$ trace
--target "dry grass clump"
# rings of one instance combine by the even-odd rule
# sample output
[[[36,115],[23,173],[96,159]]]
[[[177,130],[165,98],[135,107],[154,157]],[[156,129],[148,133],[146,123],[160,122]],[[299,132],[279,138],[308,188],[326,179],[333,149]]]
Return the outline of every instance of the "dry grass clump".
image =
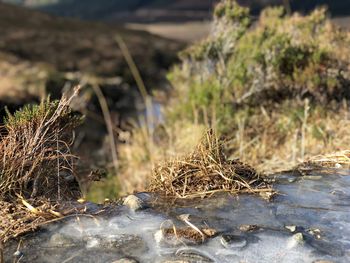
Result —
[[[62,209],[68,203],[63,201],[73,200],[81,194],[73,169],[76,157],[71,154],[70,145],[73,140],[73,130],[81,121],[81,117],[74,114],[69,106],[72,101],[77,95],[80,88],[76,88],[71,96],[64,95],[60,101],[44,101],[39,105],[28,106],[12,115],[9,112],[1,131],[0,144],[0,208],[0,245],[10,239],[34,230],[46,223],[61,219],[70,214],[79,212],[75,205],[70,207],[64,213]],[[85,213],[84,208],[80,213]]]
[[[323,155],[319,155],[309,158],[298,166],[299,169],[308,168],[340,168],[349,169],[350,167],[350,151],[346,149],[346,151],[337,152],[329,154]]]
[[[71,216],[80,216],[84,215],[89,217],[93,216],[82,202],[82,205],[76,201],[60,203],[45,198],[41,198],[26,200],[20,197],[16,202],[10,202],[0,201],[0,205],[2,208],[0,212],[0,246],[1,242],[5,243],[11,239],[15,238],[27,233],[34,231],[47,224],[59,221]]]
[[[39,105],[32,105],[26,107],[12,115],[8,113],[2,133],[0,144],[0,200],[9,201],[16,199],[16,193],[27,198],[41,196],[58,200],[68,198],[73,196],[77,196],[77,192],[72,191],[72,185],[66,178],[73,175],[73,167],[75,158],[70,151],[70,146],[73,136],[72,129],[80,123],[80,119],[71,110],[69,105],[72,100],[77,94],[78,90],[75,90],[74,94],[69,97],[65,96],[59,101],[50,102],[50,100],[44,101]]]
[[[187,198],[204,197],[219,192],[229,192],[234,194],[245,193],[258,193],[267,192],[272,193],[273,191],[269,185],[261,178],[254,168],[237,160],[229,161],[223,153],[223,148],[221,144],[213,131],[209,130],[193,152],[183,158],[171,160],[154,168],[153,173],[153,177],[149,189],[150,191],[162,193],[168,196],[183,198]]]
[[[174,158],[180,154],[186,154],[192,151],[202,136],[206,129],[205,125],[198,125],[194,126],[190,123],[186,123],[182,122],[172,126],[158,126],[153,132],[144,127],[139,128],[135,127],[131,133],[120,134],[119,139],[126,142],[119,145],[118,150],[120,167],[119,168],[118,180],[120,182],[120,193],[123,194],[131,193],[135,191],[144,191],[152,176],[152,170],[155,165],[169,159]]]

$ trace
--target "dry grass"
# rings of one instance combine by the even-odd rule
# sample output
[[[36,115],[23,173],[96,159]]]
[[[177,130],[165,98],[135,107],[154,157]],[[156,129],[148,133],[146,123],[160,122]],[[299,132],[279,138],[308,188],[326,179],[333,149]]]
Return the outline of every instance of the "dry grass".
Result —
[[[349,169],[350,167],[350,151],[346,149],[346,151],[337,152],[329,154],[323,155],[319,155],[309,158],[299,165],[298,168],[307,168],[307,167],[315,169],[316,168],[340,168]]]
[[[216,136],[213,130],[209,130],[193,152],[182,158],[174,159],[166,162],[154,168],[149,190],[153,192],[158,192],[168,196],[182,198],[192,198],[208,196],[218,192],[229,192],[234,194],[247,193],[269,193],[273,194],[272,188],[264,181],[256,170],[248,165],[236,160],[231,161],[227,159],[223,153],[223,146]]]
[[[0,212],[0,240],[5,243],[9,240],[17,237],[23,234],[33,231],[46,224],[54,222],[62,219],[66,216],[72,214],[79,214],[84,213],[83,208],[76,208],[62,209],[62,206],[56,202],[52,202],[46,199],[32,200],[30,202],[19,198],[17,203],[0,201],[0,204],[2,208]]]
[[[198,231],[190,227],[178,228],[172,227],[174,228],[168,228],[162,229],[163,236],[167,239],[171,239],[175,238],[181,241],[186,240],[187,240],[196,244],[199,244],[204,242],[208,239],[213,237],[217,234],[216,230],[209,228],[203,228]]]
[[[85,213],[86,208],[69,205],[68,200],[75,200],[81,193],[75,177],[74,164],[76,157],[71,154],[70,146],[73,141],[73,128],[81,122],[81,117],[73,113],[69,106],[72,101],[78,94],[80,88],[76,88],[71,96],[64,95],[60,101],[52,102],[50,100],[44,101],[39,105],[26,107],[12,115],[8,114],[0,139],[0,204],[1,208],[0,215],[0,244],[25,233],[30,232],[45,224],[62,219],[71,214]]]
[[[17,112],[13,115],[9,114],[5,122],[0,143],[0,200],[9,201],[16,199],[18,194],[27,198],[30,197],[44,196],[58,200],[77,196],[77,192],[72,191],[72,187],[66,179],[68,176],[74,176],[73,168],[76,157],[71,154],[70,149],[70,145],[73,137],[72,130],[79,122],[79,118],[74,115],[70,109],[69,104],[78,92],[77,88],[71,97],[63,96],[59,102],[43,101],[39,106],[29,106]]]

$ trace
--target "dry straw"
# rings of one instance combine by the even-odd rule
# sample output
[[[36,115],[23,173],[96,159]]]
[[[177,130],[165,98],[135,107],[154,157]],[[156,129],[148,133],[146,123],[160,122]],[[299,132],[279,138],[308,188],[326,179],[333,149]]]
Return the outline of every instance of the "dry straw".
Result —
[[[319,155],[309,158],[305,161],[296,167],[300,170],[307,168],[311,169],[324,168],[340,168],[349,169],[350,167],[350,151],[346,149],[346,151],[335,152],[330,154],[324,155]]]
[[[58,200],[67,198],[78,194],[72,192],[72,188],[65,179],[69,176],[73,176],[73,166],[75,157],[70,153],[70,145],[72,142],[72,129],[79,124],[79,118],[74,115],[69,106],[70,103],[77,94],[79,89],[77,88],[71,96],[64,95],[60,101],[52,102],[49,99],[36,106],[28,106],[12,115],[9,113],[4,125],[0,139],[0,200],[7,201],[11,201],[17,198],[17,194],[30,198],[40,196],[44,196]]]
[[[65,200],[72,200],[80,195],[79,186],[70,179],[74,174],[73,168],[76,157],[71,154],[70,147],[74,137],[72,131],[74,127],[80,123],[81,118],[75,115],[69,106],[71,102],[78,94],[80,88],[76,88],[71,96],[64,95],[61,100],[54,102],[47,100],[36,106],[29,106],[17,112],[13,115],[9,114],[2,129],[0,141],[0,245],[10,239],[34,230],[44,224],[61,219],[70,214],[85,213],[74,206],[63,212],[62,208]]]
[[[238,160],[228,160],[223,153],[223,147],[213,130],[209,130],[193,152],[185,157],[168,161],[154,168],[152,179],[149,190],[153,192],[158,192],[167,196],[181,198],[188,198],[205,197],[218,192],[228,192],[233,194],[250,193],[255,193],[262,194],[264,197],[273,195],[273,189],[263,179],[259,173],[249,165],[243,163]]]

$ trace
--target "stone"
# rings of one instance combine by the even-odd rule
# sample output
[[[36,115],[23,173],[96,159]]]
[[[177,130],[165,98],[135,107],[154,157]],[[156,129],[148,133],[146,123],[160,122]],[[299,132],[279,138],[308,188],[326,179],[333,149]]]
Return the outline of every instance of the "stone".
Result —
[[[242,224],[241,226],[240,224],[239,230],[243,232],[251,232],[256,231],[260,229],[259,226],[255,225],[250,225]]]
[[[222,235],[220,239],[221,244],[226,248],[242,248],[246,246],[247,245],[247,241],[245,237],[238,235]]]
[[[289,230],[289,231],[293,233],[294,232],[296,231],[297,227],[295,226],[285,226],[285,228]]]
[[[293,235],[293,239],[299,243],[305,242],[304,241],[304,237],[302,233],[297,233]]]
[[[130,209],[134,211],[140,210],[146,208],[145,203],[141,199],[134,195],[130,195],[126,197],[123,203],[126,206]]]
[[[340,169],[344,167],[340,164],[338,163],[337,163],[335,164],[335,168]]]
[[[177,250],[175,254],[179,259],[184,260],[191,263],[198,262],[207,263],[216,262],[208,255],[204,255],[206,254],[205,252],[195,248],[188,248],[184,247]]]
[[[19,261],[19,259],[20,259],[25,255],[20,251],[19,250],[15,251],[15,253],[13,255],[13,257]]]
[[[288,241],[288,245],[286,246],[290,249],[295,247],[299,245],[302,245],[304,242],[304,237],[302,233],[298,233],[294,234]]]

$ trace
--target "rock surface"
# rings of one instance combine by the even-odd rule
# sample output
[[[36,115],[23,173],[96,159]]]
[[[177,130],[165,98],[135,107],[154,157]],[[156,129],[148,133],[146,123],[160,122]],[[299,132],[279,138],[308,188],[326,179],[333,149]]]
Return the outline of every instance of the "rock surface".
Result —
[[[153,262],[157,263],[232,262],[273,262],[278,258],[279,262],[324,263],[334,262],[345,263],[350,262],[350,184],[350,176],[323,174],[316,174],[320,179],[312,180],[296,177],[292,180],[281,179],[276,186],[280,194],[273,200],[268,202],[256,196],[244,195],[238,197],[222,194],[201,200],[169,200],[150,194],[136,194],[126,199],[125,205],[110,207],[108,212],[95,218],[78,216],[46,227],[40,231],[23,237],[19,248],[17,239],[5,245],[5,262],[13,262],[15,251],[21,258],[20,263],[31,262],[46,263],[63,262],[93,262],[114,263]],[[172,242],[161,241],[164,233],[168,234]],[[214,229],[213,235],[207,235],[204,229]],[[188,238],[195,237],[198,242],[188,242]]]

